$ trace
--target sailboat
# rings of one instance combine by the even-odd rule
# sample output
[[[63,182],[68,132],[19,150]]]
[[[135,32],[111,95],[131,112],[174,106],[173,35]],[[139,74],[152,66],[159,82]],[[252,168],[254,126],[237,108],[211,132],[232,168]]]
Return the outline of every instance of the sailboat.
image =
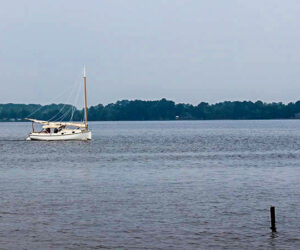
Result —
[[[83,74],[84,86],[84,95],[85,101],[84,114],[84,118],[85,116],[84,122],[74,122],[46,121],[29,118],[24,118],[27,120],[32,121],[32,131],[26,140],[50,141],[54,141],[81,140],[92,140],[92,134],[88,127],[87,99],[86,76],[85,66],[84,68]],[[34,124],[36,123],[42,125],[42,131],[36,132],[34,129]]]

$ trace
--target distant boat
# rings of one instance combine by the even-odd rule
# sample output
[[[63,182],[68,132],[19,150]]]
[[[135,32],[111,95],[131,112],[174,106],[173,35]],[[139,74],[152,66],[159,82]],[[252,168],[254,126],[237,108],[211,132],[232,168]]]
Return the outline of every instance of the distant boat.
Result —
[[[92,136],[91,132],[88,128],[87,102],[86,74],[84,67],[83,80],[84,78],[84,93],[85,103],[84,114],[85,118],[84,122],[75,122],[45,121],[29,118],[25,119],[32,121],[32,131],[26,140],[50,141],[58,141],[63,140],[61,141],[74,140],[91,140]],[[34,123],[42,124],[42,131],[38,132],[34,131]]]

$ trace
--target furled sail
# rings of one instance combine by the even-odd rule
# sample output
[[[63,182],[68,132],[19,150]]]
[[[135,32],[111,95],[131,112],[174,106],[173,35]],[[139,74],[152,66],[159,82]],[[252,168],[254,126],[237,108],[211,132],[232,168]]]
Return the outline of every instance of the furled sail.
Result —
[[[80,128],[85,128],[85,123],[73,122],[53,122],[38,120],[29,118],[25,118],[25,120],[29,120],[33,122],[38,123],[43,125],[43,128],[56,128],[68,126]]]

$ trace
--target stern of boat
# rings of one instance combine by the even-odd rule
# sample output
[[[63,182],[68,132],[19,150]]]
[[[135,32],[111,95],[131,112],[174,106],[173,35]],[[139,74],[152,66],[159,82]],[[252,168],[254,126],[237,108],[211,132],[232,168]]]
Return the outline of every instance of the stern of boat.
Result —
[[[87,134],[87,140],[91,140],[92,139],[92,135],[91,131],[88,131]]]

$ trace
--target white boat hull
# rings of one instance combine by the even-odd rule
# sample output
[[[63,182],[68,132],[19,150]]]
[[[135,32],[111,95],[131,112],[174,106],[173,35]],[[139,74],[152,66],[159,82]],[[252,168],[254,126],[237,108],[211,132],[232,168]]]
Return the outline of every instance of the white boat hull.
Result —
[[[65,134],[57,133],[49,133],[51,134],[43,133],[33,133],[29,134],[29,136],[26,140],[48,141],[60,141],[79,140],[91,140],[92,138],[91,131],[82,131],[78,133],[63,133]]]

